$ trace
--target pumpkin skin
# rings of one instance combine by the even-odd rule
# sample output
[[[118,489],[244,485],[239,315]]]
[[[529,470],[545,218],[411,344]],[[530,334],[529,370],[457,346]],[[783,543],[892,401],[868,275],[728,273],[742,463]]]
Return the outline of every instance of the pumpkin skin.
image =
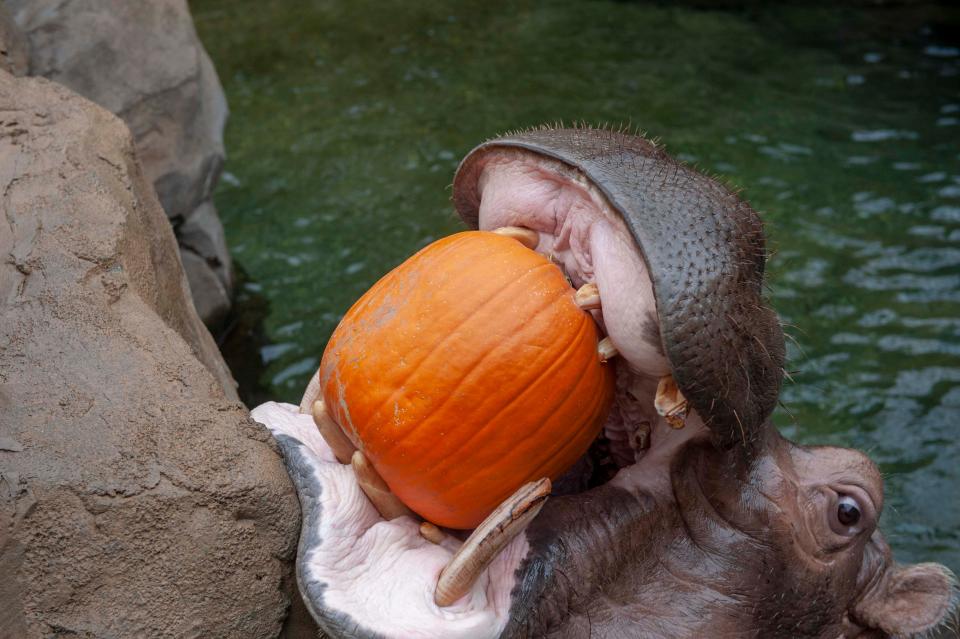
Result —
[[[488,232],[471,231],[449,236],[428,246],[382,278],[350,308],[328,342],[318,373],[327,412],[375,467],[397,497],[425,519],[442,526],[464,529],[474,527],[525,482],[562,474],[586,451],[601,429],[612,402],[614,383],[612,365],[601,363],[597,354],[598,332],[592,317],[576,305],[573,290],[557,265],[513,239]]]

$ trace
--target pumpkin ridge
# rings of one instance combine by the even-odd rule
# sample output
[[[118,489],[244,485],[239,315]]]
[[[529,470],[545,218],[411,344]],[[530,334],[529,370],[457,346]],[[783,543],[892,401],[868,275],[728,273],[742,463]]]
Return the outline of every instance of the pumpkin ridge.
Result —
[[[400,445],[404,440],[416,430],[430,423],[434,416],[440,413],[450,400],[454,397],[454,393],[450,392],[443,399],[440,404],[432,408],[431,414],[395,439],[389,447],[382,447],[380,455],[386,455],[396,446]],[[451,389],[456,389],[463,385],[467,380],[488,357],[499,351],[500,347],[486,351],[457,383],[450,385]],[[526,320],[529,321],[551,308],[556,301],[570,292],[560,289],[557,295],[551,298],[545,303],[532,315]],[[533,379],[533,383],[539,380],[539,376]]]
[[[591,376],[583,374],[585,371],[581,371],[574,386],[566,395],[550,416],[561,413],[564,406],[572,399],[580,396],[576,391],[586,382],[592,382]],[[544,421],[537,425],[534,430],[529,433],[526,438],[535,438],[538,433],[542,430],[547,421]],[[578,346],[580,341],[588,337],[587,335],[583,335],[583,328],[587,328],[586,323],[574,340],[572,340],[573,345]],[[585,332],[589,333],[589,329]]]
[[[399,289],[406,294],[410,292],[403,289],[403,285],[410,286],[407,282],[410,278],[411,273],[421,277],[433,270],[432,265],[436,263],[444,264],[455,259],[452,255],[456,256],[463,251],[461,244],[470,248],[469,238],[453,236],[454,239],[437,249],[432,245],[423,248],[416,254],[390,271],[374,284],[367,292],[377,290],[377,295],[364,294],[357,303],[357,312],[354,316],[352,307],[347,313],[353,315],[350,320],[362,325],[370,320],[366,317],[369,313],[367,308],[370,304],[381,305],[387,297],[396,294],[401,300],[404,296],[393,291],[383,293],[382,289]],[[404,264],[412,261],[417,265],[402,274],[397,272]],[[427,252],[431,253],[418,261],[413,261],[420,253]],[[382,332],[382,326],[376,324],[375,331]],[[470,231],[459,235],[469,235]],[[364,302],[363,306],[359,307],[360,301]]]
[[[557,367],[565,365],[565,359],[573,347],[578,345],[582,333],[588,325],[585,320],[581,325],[577,337],[571,340],[560,356],[547,368],[539,373],[535,379],[490,417],[484,426],[474,432],[461,444],[460,448],[466,447],[478,436],[488,429],[491,423],[494,423],[500,414],[529,392],[543,377],[554,372]],[[459,481],[443,482],[443,488],[438,494],[445,495],[471,477],[461,477]],[[442,463],[435,466],[429,476],[436,476],[446,466]],[[446,461],[450,462],[455,461],[454,455],[449,455]],[[568,393],[568,398],[573,394]],[[542,426],[542,422],[537,428]]]
[[[413,376],[417,373],[427,360],[451,338],[468,322],[476,316],[471,314],[465,317],[442,338],[435,343],[420,361],[416,363],[401,382],[395,384],[395,389],[387,399],[377,405],[376,409],[370,412],[371,416],[378,415],[402,392]],[[518,282],[532,273],[544,267],[556,267],[550,261],[532,267],[512,282]],[[508,287],[498,289],[489,297],[481,302],[478,306],[485,306],[510,289]]]
[[[554,451],[549,455],[545,456],[544,460],[528,477],[525,481],[537,479],[544,476],[542,469],[550,464],[553,459],[557,457],[563,458],[567,452],[567,449],[577,442],[577,433],[574,433],[558,450]],[[604,403],[605,393],[602,392],[603,382],[602,378],[606,372],[601,372],[601,380],[594,380],[600,382],[601,392],[595,395],[595,400],[590,409],[594,409],[599,404]],[[588,378],[584,375],[581,380]],[[576,394],[571,392],[570,397]],[[593,410],[584,412],[593,412]]]
[[[599,332],[591,316],[575,304],[572,286],[552,261],[507,237],[477,231],[456,234],[424,248],[377,281],[345,315],[331,337],[321,365],[321,381],[334,418],[374,466],[399,499],[431,521],[456,528],[471,528],[517,486],[534,475],[556,477],[590,446],[612,399],[613,366],[601,364],[596,351]]]
[[[437,241],[441,247],[435,254],[428,246],[418,253],[429,253],[403,275],[394,270],[387,274],[364,295],[345,316],[331,338],[321,366],[321,383],[327,394],[336,393],[345,411],[347,405],[343,401],[346,389],[339,380],[342,372],[351,377],[360,374],[369,379],[371,366],[378,367],[387,365],[381,357],[374,355],[373,360],[364,364],[353,358],[343,359],[342,353],[352,351],[354,343],[369,343],[372,334],[374,341],[390,343],[389,328],[380,322],[374,325],[366,336],[360,334],[369,323],[370,303],[383,299],[396,284],[436,269],[438,264],[454,260],[460,265],[458,269],[467,267],[478,258],[482,261],[504,250],[504,245],[509,245],[511,253],[523,255],[521,268],[504,283],[510,284],[543,266],[551,265],[544,258],[507,238],[477,231],[469,231]],[[408,367],[402,382],[391,381],[384,390],[391,394],[376,402],[373,409],[366,408],[353,425],[349,415],[341,415],[338,409],[331,416],[342,427],[346,426],[340,418],[345,416],[351,424],[352,439],[369,443],[374,451],[380,447],[369,439],[372,433],[379,433],[390,418],[383,418],[384,408],[396,399],[396,389],[400,389],[417,375],[437,349],[446,345],[442,343],[421,356],[414,367]],[[356,388],[348,394],[361,404],[370,405],[370,389],[364,386],[364,398],[355,398]],[[486,298],[483,304],[489,304],[500,290],[494,286],[483,292]],[[440,287],[455,294],[455,285],[444,283]]]
[[[524,476],[516,478],[518,483],[524,483],[548,476],[555,480],[553,472],[549,473],[545,470],[558,458],[564,458],[569,455],[569,451],[582,445],[578,431],[572,434],[569,438],[560,440],[560,445],[546,451],[540,464]],[[501,465],[510,468],[514,467],[509,462],[509,457],[504,456],[498,465],[487,469],[485,474],[495,477],[500,474],[496,471]],[[470,478],[480,484],[484,483],[484,474],[480,474]],[[572,393],[564,400],[564,404],[574,394]],[[502,498],[508,497],[509,493],[505,493]]]
[[[460,237],[472,232],[468,231],[449,236],[445,245],[439,247],[429,245],[420,249],[407,260],[412,260],[432,247],[435,253],[430,259],[439,261],[444,258],[461,244],[465,238]],[[364,314],[368,306],[378,300],[364,294],[346,311],[340,323],[348,319],[352,320],[354,316]],[[403,281],[396,271],[399,264],[378,279],[368,290],[378,287],[390,285],[395,281]],[[437,242],[444,242],[443,238]]]
[[[564,459],[569,457],[570,451],[583,446],[582,437],[582,431],[575,431],[570,438],[560,440],[560,445],[549,450],[538,467],[529,472],[526,476],[517,478],[518,483],[523,483],[541,478],[550,475],[553,479],[553,473],[547,473],[545,469],[558,458]],[[577,386],[567,396],[558,408],[558,414],[564,405],[572,398],[579,394],[575,391],[585,382],[590,386],[600,386],[601,392],[593,395],[594,401],[589,410],[584,412],[588,414],[594,412],[596,407],[603,404],[606,394],[602,391],[604,378],[607,373],[601,369],[599,376],[595,377],[585,375],[578,378]],[[498,467],[502,465],[508,468],[515,467],[509,463],[509,457],[504,456],[497,466],[492,467],[486,470],[486,474],[496,473]],[[482,474],[472,478],[479,483],[483,483]],[[594,433],[587,441],[586,449],[597,434]]]
[[[442,263],[447,260],[449,255],[458,251],[464,243],[470,245],[470,236],[477,235],[486,235],[483,231],[464,231],[441,239],[432,244],[422,248],[404,262],[412,261],[423,253],[430,251],[429,261]],[[332,335],[337,335],[341,325],[350,322],[366,322],[365,316],[371,304],[378,305],[382,303],[378,296],[371,296],[365,293],[348,309],[334,330]],[[398,282],[402,284],[405,279],[397,271],[403,262],[380,277],[367,291],[396,286]],[[348,342],[352,341],[356,336],[351,334]],[[341,348],[346,348],[347,344]]]

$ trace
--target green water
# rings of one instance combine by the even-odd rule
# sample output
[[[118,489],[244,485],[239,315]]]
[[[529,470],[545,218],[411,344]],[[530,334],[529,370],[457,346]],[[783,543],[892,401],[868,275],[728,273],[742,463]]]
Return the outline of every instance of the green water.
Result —
[[[885,531],[901,560],[938,560],[960,571],[960,123],[960,10],[918,4],[864,10],[799,7],[719,11],[624,2],[273,2],[198,0],[191,2],[198,29],[221,75],[232,111],[227,137],[228,165],[216,198],[235,257],[248,276],[239,294],[247,320],[262,319],[263,346],[239,370],[249,398],[297,399],[343,311],[378,277],[429,241],[460,228],[449,201],[451,177],[459,158],[478,142],[501,131],[545,122],[572,121],[630,123],[661,139],[673,153],[736,186],[764,214],[774,256],[769,267],[772,302],[789,326],[792,381],[786,384],[776,421],[787,435],[802,442],[843,444],[867,450],[886,473]],[[249,327],[235,330],[233,342],[249,345]]]

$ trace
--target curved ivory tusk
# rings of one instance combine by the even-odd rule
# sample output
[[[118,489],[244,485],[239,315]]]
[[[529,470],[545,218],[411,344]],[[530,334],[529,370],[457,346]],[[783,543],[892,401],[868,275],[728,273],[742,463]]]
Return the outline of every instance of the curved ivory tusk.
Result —
[[[618,350],[609,337],[605,337],[598,342],[598,352],[601,362],[606,362],[619,354]]]
[[[666,375],[659,380],[654,402],[657,413],[664,417],[668,424],[675,429],[684,428],[686,417],[689,412],[689,404],[679,389],[672,375]]]
[[[525,246],[530,249],[535,249],[539,243],[539,234],[530,228],[511,226],[497,228],[491,232],[515,239]]]
[[[435,544],[439,545],[445,540],[446,535],[442,530],[432,523],[427,521],[425,521],[420,524],[419,530],[422,537]]]
[[[579,288],[575,295],[575,302],[582,310],[593,310],[601,308],[601,303],[599,291],[597,284],[593,283],[588,283]]]
[[[547,477],[523,486],[507,499],[477,527],[453,556],[440,575],[434,597],[435,603],[442,607],[449,606],[466,594],[504,546],[525,529],[540,511],[549,495],[552,485]]]
[[[359,484],[361,488],[384,519],[389,520],[404,516],[415,517],[415,514],[392,493],[389,487],[363,453],[357,449],[352,456],[351,463]]]
[[[349,464],[356,448],[343,432],[339,425],[332,419],[326,411],[323,401],[318,400],[313,403],[313,415],[314,421],[322,437],[330,447],[338,461],[343,464]]]

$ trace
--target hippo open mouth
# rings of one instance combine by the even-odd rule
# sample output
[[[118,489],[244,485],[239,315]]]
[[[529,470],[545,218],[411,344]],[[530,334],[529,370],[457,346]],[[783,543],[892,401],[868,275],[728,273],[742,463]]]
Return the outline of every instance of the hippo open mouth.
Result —
[[[300,497],[304,517],[297,574],[306,604],[325,631],[336,637],[479,637],[870,636],[921,634],[942,623],[956,606],[956,578],[939,564],[896,565],[875,525],[882,506],[882,484],[876,468],[863,454],[839,448],[801,448],[780,437],[768,420],[778,397],[784,353],[780,323],[761,298],[766,250],[758,216],[723,186],[676,162],[649,141],[625,133],[587,129],[541,129],[486,142],[464,158],[454,182],[454,203],[462,218],[474,228],[522,227],[536,232],[536,249],[559,265],[575,287],[593,283],[600,299],[592,313],[618,352],[616,404],[595,447],[559,481],[537,517],[474,575],[466,595],[444,608],[434,602],[438,579],[462,541],[449,531],[428,542],[412,517],[384,520],[359,488],[351,467],[339,463],[318,432],[308,411],[318,392],[312,381],[299,408],[269,402],[252,413],[275,434]]]

